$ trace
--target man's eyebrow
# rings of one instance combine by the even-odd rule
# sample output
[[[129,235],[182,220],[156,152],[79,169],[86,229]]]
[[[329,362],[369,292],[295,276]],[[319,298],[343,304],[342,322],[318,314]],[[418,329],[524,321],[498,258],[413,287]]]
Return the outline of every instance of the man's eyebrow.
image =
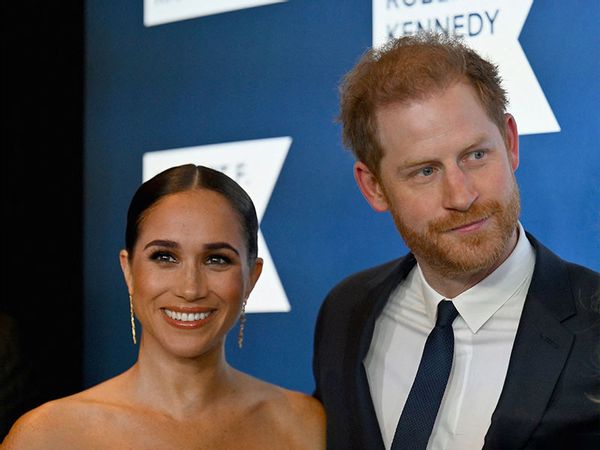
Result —
[[[421,159],[415,158],[407,159],[403,161],[398,165],[397,170],[400,171],[409,169],[415,167],[434,163],[438,160],[435,158],[429,158],[425,157]],[[459,152],[462,153],[468,152],[481,147],[486,148],[490,147],[489,141],[485,135],[481,135],[472,140],[472,143],[467,146]]]

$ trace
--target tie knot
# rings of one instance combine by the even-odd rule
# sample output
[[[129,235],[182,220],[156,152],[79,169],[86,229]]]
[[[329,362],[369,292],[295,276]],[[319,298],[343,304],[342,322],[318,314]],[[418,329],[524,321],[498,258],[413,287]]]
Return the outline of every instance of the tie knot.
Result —
[[[452,301],[444,300],[438,303],[436,325],[436,327],[443,327],[452,323],[457,316],[458,312],[454,305]]]

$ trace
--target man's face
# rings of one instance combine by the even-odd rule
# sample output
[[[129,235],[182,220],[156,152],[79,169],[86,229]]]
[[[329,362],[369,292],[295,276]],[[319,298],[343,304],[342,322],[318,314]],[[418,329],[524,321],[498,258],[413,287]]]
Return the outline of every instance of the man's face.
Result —
[[[389,105],[378,110],[376,116],[379,140],[384,151],[378,176],[370,173],[362,163],[355,165],[355,175],[363,193],[376,211],[390,210],[401,235],[423,268],[445,277],[470,276],[490,272],[505,260],[516,244],[516,224],[520,210],[518,190],[514,176],[518,163],[518,137],[514,120],[510,115],[506,116],[507,130],[505,140],[494,122],[490,120],[471,86],[460,82],[427,98],[406,103]]]

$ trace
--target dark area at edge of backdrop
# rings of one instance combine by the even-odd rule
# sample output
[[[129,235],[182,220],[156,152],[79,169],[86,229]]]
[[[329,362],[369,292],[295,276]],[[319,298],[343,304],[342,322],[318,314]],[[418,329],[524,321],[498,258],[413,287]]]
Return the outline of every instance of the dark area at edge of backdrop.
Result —
[[[15,417],[45,401],[71,394],[82,388],[82,323],[83,281],[82,252],[84,40],[84,5],[82,1],[61,2],[8,2],[2,4],[3,29],[2,50],[3,73],[2,90],[2,237],[2,292],[0,302],[0,442],[7,432]]]

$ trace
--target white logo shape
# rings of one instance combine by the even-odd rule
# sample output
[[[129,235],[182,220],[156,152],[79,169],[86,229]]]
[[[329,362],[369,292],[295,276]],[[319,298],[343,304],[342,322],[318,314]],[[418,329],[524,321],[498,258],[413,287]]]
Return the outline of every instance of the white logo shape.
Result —
[[[518,40],[519,35],[530,10],[533,0],[480,0],[476,2],[466,0],[438,1],[394,0],[373,0],[373,45],[378,47],[391,38],[415,33],[421,29],[444,32],[463,36],[468,44],[486,58],[498,65],[504,86],[508,93],[509,101],[508,111],[515,116],[521,134],[534,134],[560,131],[559,125]]]
[[[164,170],[174,166],[191,163],[210,167],[223,172],[238,182],[247,192],[254,202],[259,222],[262,220],[278,177],[292,142],[291,136],[266,139],[243,141],[149,152],[143,154],[143,177],[145,181]],[[290,305],[278,275],[261,230],[258,231],[258,243],[259,255],[264,261],[262,274],[250,297],[246,308],[246,312],[289,312]]]
[[[144,25],[147,27],[194,18],[236,10],[249,8],[277,3],[285,2],[287,0],[220,0],[216,1],[196,0],[144,0]]]

